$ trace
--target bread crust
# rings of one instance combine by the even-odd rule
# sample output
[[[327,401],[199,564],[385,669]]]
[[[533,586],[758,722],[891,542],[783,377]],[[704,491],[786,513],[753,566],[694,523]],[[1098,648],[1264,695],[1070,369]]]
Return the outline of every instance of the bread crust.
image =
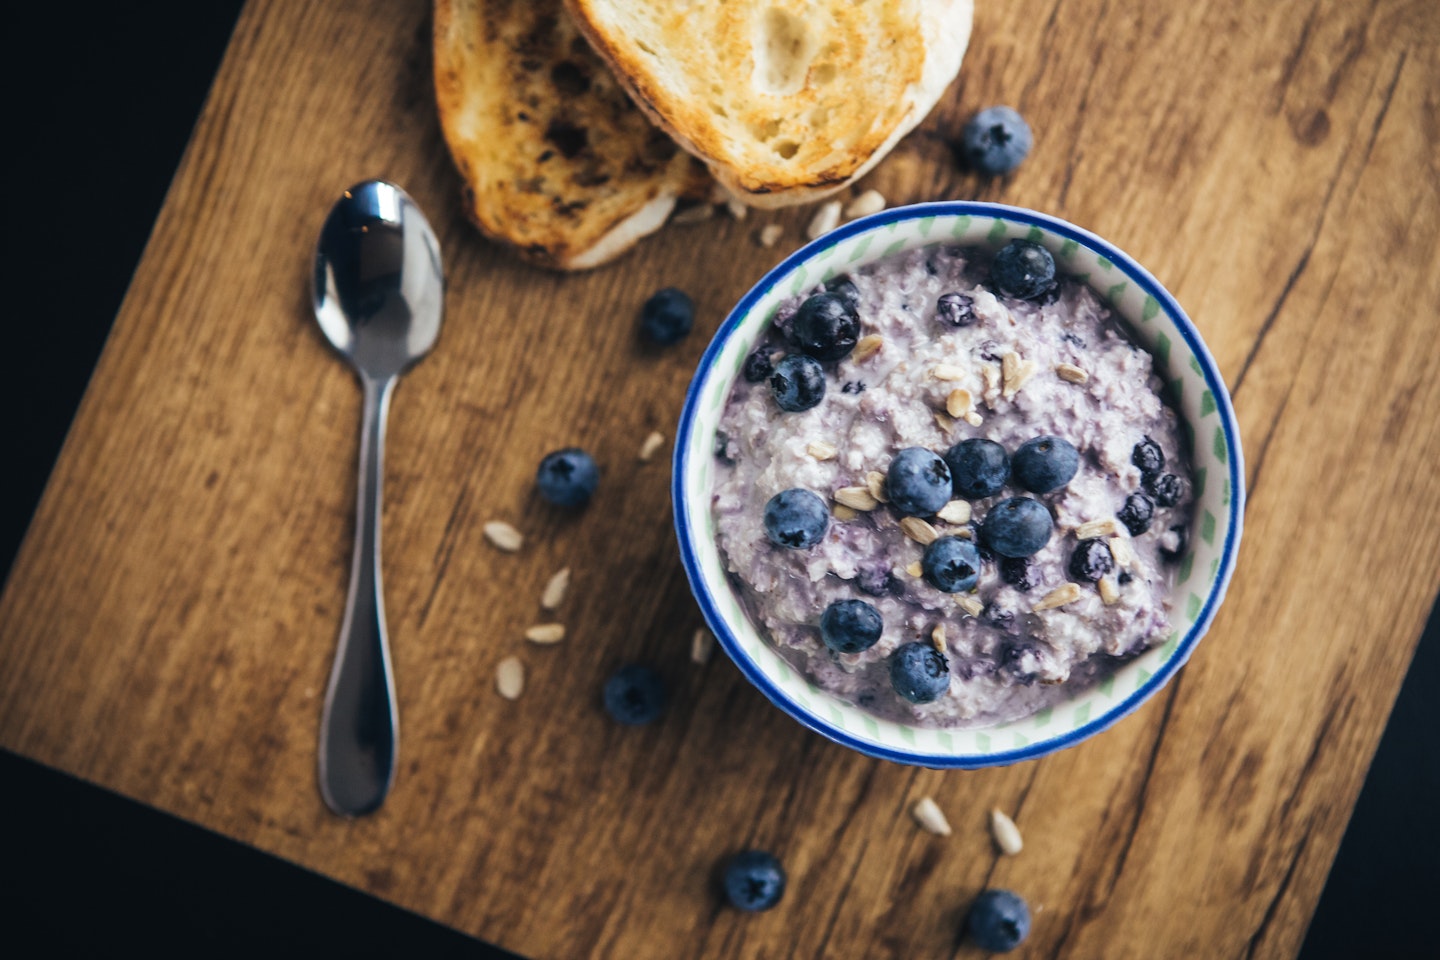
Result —
[[[653,122],[706,164],[714,177],[743,202],[757,207],[777,207],[812,201],[835,192],[864,174],[928,114],[958,72],[971,29],[973,0],[897,0],[860,7],[847,3],[803,4],[796,0],[771,0],[765,3],[703,0],[682,10],[657,1],[620,4],[617,0],[565,0],[579,28]],[[768,85],[768,59],[776,33],[766,17],[778,19],[783,42],[787,24],[801,40],[782,49],[792,50],[810,36],[787,90]]]
[[[680,197],[707,197],[712,185],[704,168],[649,122],[578,31],[559,0],[435,0],[433,28],[435,93],[444,139],[463,182],[465,214],[485,235],[514,247],[527,261],[558,270],[590,269],[614,258],[664,223]]]

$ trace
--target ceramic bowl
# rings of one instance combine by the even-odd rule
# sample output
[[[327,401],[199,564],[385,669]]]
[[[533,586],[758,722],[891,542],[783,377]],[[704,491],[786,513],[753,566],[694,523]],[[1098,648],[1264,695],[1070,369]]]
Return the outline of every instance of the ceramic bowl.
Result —
[[[1077,743],[1106,729],[1154,695],[1187,662],[1221,604],[1234,568],[1242,528],[1244,475],[1238,429],[1226,387],[1197,329],[1173,297],[1138,263],[1107,241],[1058,218],[1020,208],[979,202],[939,202],[896,208],[852,221],[796,251],[761,279],[735,306],[708,347],[690,386],[677,433],[671,492],[684,569],[703,614],[722,647],[751,682],[778,707],[812,730],[862,753],[896,762],[934,767],[979,768],[1036,758]],[[1134,336],[1153,356],[1180,415],[1183,439],[1190,444],[1196,506],[1188,550],[1179,563],[1168,636],[1097,683],[1032,716],[988,727],[952,729],[926,728],[882,719],[815,686],[776,652],[745,612],[720,555],[710,506],[716,430],[733,383],[782,301],[831,278],[902,251],[940,243],[999,247],[1014,237],[1042,243],[1054,255],[1058,271],[1082,278],[1126,321]]]

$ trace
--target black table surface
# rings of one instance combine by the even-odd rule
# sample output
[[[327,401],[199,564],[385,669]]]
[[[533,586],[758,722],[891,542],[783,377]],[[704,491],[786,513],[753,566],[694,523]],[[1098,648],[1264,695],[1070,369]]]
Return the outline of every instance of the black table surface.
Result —
[[[10,248],[21,260],[6,280],[22,294],[5,324],[8,361],[0,385],[8,422],[3,463],[9,492],[0,501],[0,570],[8,572],[124,294],[241,9],[241,0],[168,1],[141,5],[91,3],[31,5],[11,16],[9,153],[19,152]],[[0,854],[9,881],[0,916],[9,916],[8,943],[44,942],[43,956],[58,956],[81,950],[139,945],[161,953],[321,950],[323,955],[514,956],[294,865],[10,753],[0,751],[1,813],[6,824]],[[1300,954],[1301,958],[1435,956],[1425,920],[1440,886],[1440,747],[1440,697],[1440,611],[1437,604],[1406,678]],[[1374,641],[1387,642],[1381,624]]]

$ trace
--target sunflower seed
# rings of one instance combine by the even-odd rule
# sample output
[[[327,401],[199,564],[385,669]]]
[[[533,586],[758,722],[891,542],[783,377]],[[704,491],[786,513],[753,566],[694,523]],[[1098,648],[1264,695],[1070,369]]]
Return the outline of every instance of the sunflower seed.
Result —
[[[953,430],[957,422],[943,411],[934,411],[934,421],[943,434],[948,434]]]
[[[932,379],[943,381],[958,381],[966,378],[967,372],[964,368],[951,364],[937,364],[930,369],[929,374]]]
[[[1098,581],[1097,586],[1100,597],[1105,605],[1112,605],[1120,599],[1120,595],[1115,581],[1110,576],[1104,576]]]
[[[1006,353],[1002,358],[1002,396],[1007,399],[1013,398],[1036,371],[1036,365],[1030,361],[1021,359],[1017,353]]]
[[[784,231],[783,225],[776,223],[772,223],[766,225],[760,229],[757,236],[757,240],[762,247],[771,248],[778,242]]]
[[[923,519],[911,516],[906,516],[900,520],[899,525],[902,531],[907,537],[923,546],[928,546],[940,536],[933,526]]]
[[[541,605],[543,609],[550,611],[556,610],[564,600],[567,593],[571,577],[570,568],[566,567],[553,574],[547,582],[542,592]]]
[[[883,195],[876,190],[871,189],[862,193],[849,202],[844,209],[844,215],[846,219],[853,219],[879,212],[886,208],[886,201]]]
[[[546,645],[557,643],[564,639],[565,631],[563,624],[557,623],[547,623],[529,627],[525,632],[525,639],[537,644]]]
[[[1123,529],[1115,518],[1106,518],[1099,520],[1095,520],[1083,523],[1074,530],[1077,539],[1089,539],[1101,537],[1112,537],[1119,536]]]
[[[953,833],[942,811],[931,797],[926,796],[920,799],[912,808],[912,815],[919,825],[928,832],[940,836],[949,836]]]
[[[703,627],[695,629],[692,638],[690,655],[692,662],[701,665],[708,663],[711,658],[715,644],[715,639],[713,635],[708,629]]]
[[[973,426],[978,427],[983,424],[983,417],[976,411],[972,409],[965,414],[964,418],[966,422]]]
[[[867,487],[853,486],[839,489],[834,493],[833,498],[836,502],[862,512],[873,510],[879,505],[879,501],[873,497]]]
[[[825,441],[811,441],[807,446],[807,452],[810,456],[819,461],[824,461],[832,459],[837,455],[837,450],[835,446]]]
[[[877,334],[870,334],[860,338],[852,352],[850,360],[855,363],[861,363],[877,353],[883,345],[883,337]]]
[[[973,405],[972,396],[968,390],[961,388],[957,388],[948,395],[946,401],[946,410],[952,417],[963,418],[971,409]]]
[[[1088,373],[1083,369],[1070,363],[1059,363],[1054,369],[1059,378],[1066,381],[1078,384],[1084,384],[1088,379]]]
[[[653,431],[647,435],[639,450],[638,456],[639,462],[649,462],[665,442],[665,436],[657,431]]]
[[[1067,604],[1079,599],[1082,595],[1081,587],[1074,583],[1066,583],[1052,591],[1034,605],[1033,610],[1037,612],[1054,608]]]
[[[978,599],[968,596],[958,596],[955,603],[971,617],[978,617],[983,610],[983,605]]]
[[[842,522],[847,522],[853,520],[859,515],[857,511],[852,508],[839,503],[832,504],[831,512],[834,518]]]
[[[990,814],[990,822],[991,832],[996,844],[1004,854],[1014,856],[1023,850],[1023,841],[1017,826],[1011,818],[998,809],[991,809]]]
[[[820,205],[807,226],[807,237],[812,240],[817,239],[835,228],[840,223],[842,203],[838,200],[831,200]]]
[[[934,647],[939,653],[943,654],[947,652],[946,641],[946,634],[945,627],[943,623],[936,624],[931,633],[931,642]]]
[[[1127,538],[1118,537],[1108,542],[1113,558],[1118,565],[1124,568],[1128,568],[1134,564],[1134,556]]]
[[[523,542],[523,536],[517,529],[508,523],[501,521],[493,521],[485,524],[483,528],[483,533],[486,539],[496,548],[506,552],[515,552],[519,550]]]
[[[501,696],[512,701],[518,699],[524,689],[525,673],[522,661],[517,656],[508,656],[498,663],[496,669],[496,687]]]
[[[921,561],[917,560],[906,566],[905,570],[908,575],[914,578],[918,578],[922,576],[923,572]]]
[[[958,525],[967,523],[970,519],[972,514],[971,505],[967,500],[950,500],[936,515],[938,519],[950,524]]]
[[[878,471],[869,471],[866,475],[866,486],[871,495],[880,503],[888,503],[889,499],[885,489],[886,485],[886,478],[884,474]]]

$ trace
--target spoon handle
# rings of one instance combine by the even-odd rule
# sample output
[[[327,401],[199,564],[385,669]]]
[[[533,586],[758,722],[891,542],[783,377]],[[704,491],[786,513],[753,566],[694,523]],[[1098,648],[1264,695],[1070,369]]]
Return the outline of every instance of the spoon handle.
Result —
[[[380,567],[381,535],[380,528],[384,438],[390,398],[397,377],[379,379],[363,376],[364,396],[356,527],[351,574],[345,612],[323,708],[319,748],[319,778],[321,795],[329,809],[345,817],[367,814],[379,808],[393,783],[398,735],[398,716],[384,614]]]

